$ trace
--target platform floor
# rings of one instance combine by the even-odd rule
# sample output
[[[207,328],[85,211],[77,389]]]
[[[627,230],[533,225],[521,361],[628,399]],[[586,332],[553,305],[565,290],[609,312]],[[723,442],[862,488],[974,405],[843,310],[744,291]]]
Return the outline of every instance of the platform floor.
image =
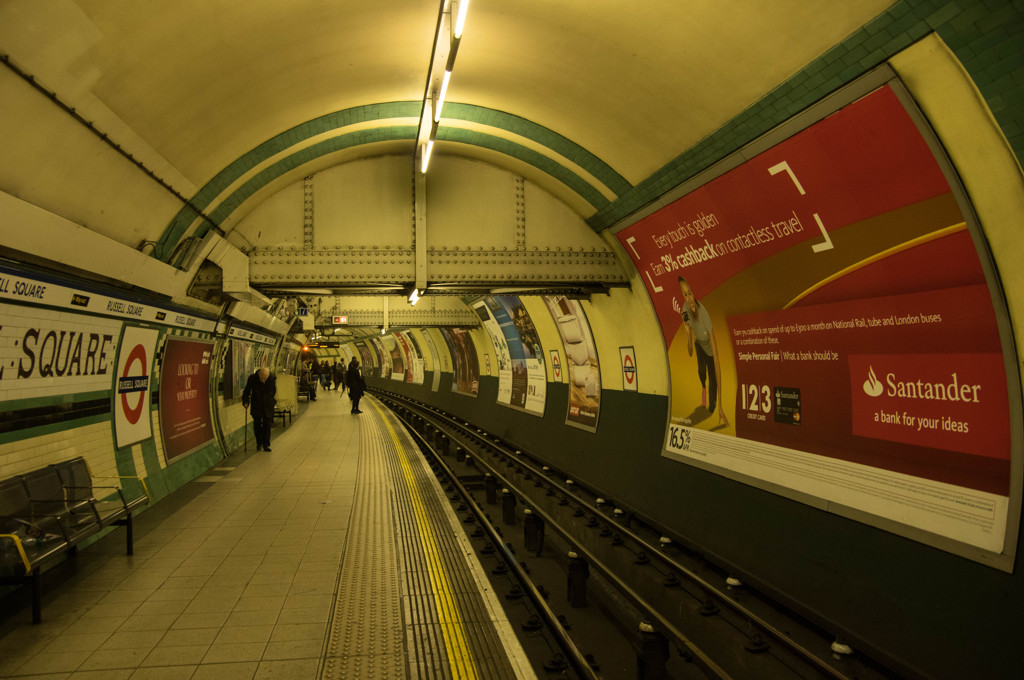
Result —
[[[533,674],[442,491],[394,418],[371,397],[363,398],[362,415],[351,415],[348,397],[323,391],[288,428],[274,427],[271,452],[239,452],[137,518],[135,556],[124,556],[123,528],[82,551],[77,558],[44,579],[43,624],[33,626],[26,598],[6,597],[0,623],[0,678],[138,680],[266,678],[324,679],[427,678],[533,678]]]

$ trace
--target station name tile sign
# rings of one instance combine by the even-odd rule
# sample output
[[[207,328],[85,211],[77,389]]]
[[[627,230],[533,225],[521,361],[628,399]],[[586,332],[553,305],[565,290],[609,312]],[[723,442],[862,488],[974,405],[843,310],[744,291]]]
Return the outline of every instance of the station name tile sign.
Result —
[[[0,267],[0,300],[33,304],[79,311],[125,319],[156,323],[163,325],[208,332],[215,331],[215,321],[174,310],[77,289],[54,282],[45,280],[8,268]]]

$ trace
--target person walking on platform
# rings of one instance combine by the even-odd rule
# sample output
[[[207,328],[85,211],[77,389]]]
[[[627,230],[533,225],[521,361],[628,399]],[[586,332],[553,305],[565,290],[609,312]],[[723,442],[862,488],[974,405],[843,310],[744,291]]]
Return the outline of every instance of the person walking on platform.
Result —
[[[330,391],[332,379],[331,365],[325,360],[320,363],[320,383],[324,391]]]
[[[338,396],[343,396],[347,388],[346,379],[346,369],[344,361],[339,362],[335,361],[333,368],[333,378],[336,392],[340,389],[341,394]]]
[[[342,382],[343,375],[338,360],[334,360],[333,364],[330,368],[330,376],[333,383],[333,388],[336,392]]]
[[[276,379],[267,367],[263,367],[249,377],[242,394],[242,403],[244,408],[249,408],[251,403],[251,412],[257,451],[264,450],[270,453],[270,435],[276,402]]]
[[[360,371],[358,358],[353,357],[349,364],[346,376],[346,380],[352,405],[351,413],[356,414],[362,413],[359,409],[359,402],[365,390],[366,386],[365,380]]]

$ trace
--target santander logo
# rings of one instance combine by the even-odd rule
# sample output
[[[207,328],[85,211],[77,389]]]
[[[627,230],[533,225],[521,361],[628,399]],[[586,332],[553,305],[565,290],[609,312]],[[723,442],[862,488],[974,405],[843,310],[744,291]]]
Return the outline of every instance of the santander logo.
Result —
[[[890,372],[885,375],[885,383],[879,380],[873,369],[869,363],[867,379],[862,384],[863,391],[870,397],[878,397],[885,393],[887,397],[929,401],[944,401],[970,403],[981,403],[980,392],[982,387],[980,383],[962,383],[957,371],[949,374],[948,383],[942,380],[931,382],[921,378],[904,380],[899,378],[896,373]]]
[[[868,396],[877,397],[883,393],[884,389],[883,384],[878,379],[873,370],[873,366],[869,366],[868,378],[863,384],[863,390]]]

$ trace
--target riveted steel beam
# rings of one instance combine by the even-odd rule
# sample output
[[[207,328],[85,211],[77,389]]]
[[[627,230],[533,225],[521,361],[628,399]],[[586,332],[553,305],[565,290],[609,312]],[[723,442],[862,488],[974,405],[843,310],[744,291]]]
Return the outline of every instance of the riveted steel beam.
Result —
[[[426,248],[426,280],[430,288],[460,285],[474,289],[501,286],[610,287],[627,286],[628,282],[613,252],[607,248],[536,248],[526,250],[496,249],[468,249],[455,246]],[[401,288],[417,280],[417,258],[414,249],[393,245],[339,246],[307,250],[295,247],[253,248],[250,259],[250,286],[264,290],[285,286],[330,288],[334,289],[363,288],[380,290],[390,287]]]

